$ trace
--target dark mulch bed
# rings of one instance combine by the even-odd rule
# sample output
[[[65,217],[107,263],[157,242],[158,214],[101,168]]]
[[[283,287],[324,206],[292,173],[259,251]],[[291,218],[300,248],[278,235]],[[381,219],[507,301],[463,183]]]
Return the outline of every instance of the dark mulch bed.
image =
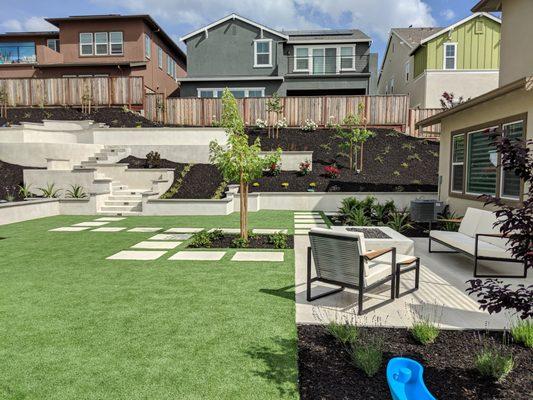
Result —
[[[23,169],[37,169],[32,167],[26,167],[18,165],[7,163],[0,160],[0,200],[5,200],[8,193],[13,194],[16,201],[24,199],[19,195],[19,185],[23,185]]]
[[[147,169],[150,168],[147,162],[146,158],[139,158],[131,155],[119,161],[119,163],[129,164],[129,168],[143,169],[143,168]],[[185,164],[178,163],[165,159],[161,159],[158,167],[155,168],[181,169]]]
[[[358,232],[363,233],[364,238],[375,239],[390,239],[390,237],[381,230],[377,228],[347,228],[348,231],[353,232]]]
[[[18,124],[22,122],[33,122],[40,123],[43,119],[52,120],[83,120],[90,119],[100,123],[104,123],[112,127],[135,127],[139,124],[143,127],[159,127],[163,125],[151,121],[134,112],[125,111],[121,108],[109,107],[98,108],[93,110],[90,114],[83,114],[79,109],[63,107],[37,108],[9,108],[7,112],[7,118],[0,118],[0,127],[7,123],[12,124]]]
[[[302,400],[348,399],[366,400],[391,398],[385,374],[387,361],[392,357],[401,356],[413,358],[424,365],[424,379],[429,390],[438,400],[494,400],[498,399],[517,400],[530,399],[533,392],[533,352],[518,345],[511,344],[506,347],[514,355],[515,367],[503,383],[497,384],[480,377],[473,365],[475,355],[480,346],[479,335],[484,336],[485,343],[502,343],[502,334],[493,332],[489,333],[466,331],[442,331],[434,344],[423,346],[416,344],[405,329],[361,328],[361,335],[380,335],[384,341],[385,360],[381,369],[373,378],[369,378],[350,363],[348,353],[326,331],[324,327],[313,325],[298,326],[298,356],[300,396]]]
[[[268,241],[268,235],[254,235],[249,238],[249,246],[246,248],[270,249],[274,249],[274,245]],[[231,248],[233,240],[241,236],[234,234],[225,234],[222,238],[214,240],[212,243],[211,248]],[[294,239],[292,235],[287,235],[287,249],[294,249]]]
[[[186,175],[180,188],[174,197],[175,198],[190,199],[211,199],[223,181],[222,176],[216,166],[208,164],[195,164]]]
[[[343,151],[339,148],[340,139],[336,138],[334,129],[320,129],[313,132],[306,132],[294,128],[280,130],[279,139],[268,138],[267,131],[263,129],[248,129],[251,143],[259,136],[263,150],[273,150],[279,147],[286,151],[313,151],[313,171],[302,177],[296,172],[283,171],[277,176],[266,175],[257,180],[260,186],[252,187],[251,191],[279,192],[284,191],[296,192],[308,190],[311,182],[316,184],[315,190],[319,192],[329,192],[338,191],[342,192],[413,191],[436,191],[436,185],[438,172],[438,144],[427,140],[410,137],[387,129],[371,129],[376,134],[364,144],[363,169],[359,174],[349,169],[347,157],[338,155]],[[336,163],[341,172],[339,179],[329,179],[324,174],[324,167]],[[290,183],[287,189],[281,185],[285,182]],[[408,166],[401,166],[404,162]]]

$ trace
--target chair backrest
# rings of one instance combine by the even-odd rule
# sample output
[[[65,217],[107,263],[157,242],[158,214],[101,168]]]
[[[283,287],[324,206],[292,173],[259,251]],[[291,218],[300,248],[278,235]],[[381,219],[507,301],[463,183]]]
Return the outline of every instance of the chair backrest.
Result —
[[[346,232],[320,228],[313,228],[309,233],[310,242],[317,275],[318,278],[351,284],[358,284],[360,267],[365,269],[365,262],[361,265],[361,256],[365,251],[363,234],[358,232]]]
[[[486,217],[487,211],[469,207],[466,212],[462,220],[458,230],[459,232],[471,237],[475,237],[479,221]]]

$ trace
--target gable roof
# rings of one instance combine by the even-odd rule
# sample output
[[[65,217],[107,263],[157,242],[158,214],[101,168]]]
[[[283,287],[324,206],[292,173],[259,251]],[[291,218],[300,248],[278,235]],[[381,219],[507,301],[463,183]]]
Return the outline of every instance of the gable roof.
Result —
[[[471,11],[474,12],[478,12],[483,11],[487,12],[496,11],[501,11],[502,4],[502,0],[481,0],[473,7]]]
[[[420,41],[420,43],[415,47],[411,53],[411,55],[422,45],[448,32],[453,31],[457,27],[462,25],[471,20],[475,18],[481,17],[485,17],[490,19],[500,24],[501,24],[501,19],[491,14],[484,12],[476,12],[465,18],[427,37]]]
[[[210,24],[196,30],[180,38],[181,41],[185,41],[199,34],[204,32],[208,35],[208,30],[225,22],[229,20],[239,20],[247,24],[251,25],[275,35],[287,40],[290,39],[288,35],[279,31],[275,30],[233,13]]]
[[[421,41],[430,36],[444,29],[443,27],[423,27],[415,28],[411,27],[409,28],[392,28],[390,33],[393,33],[401,39],[405,43],[411,48],[414,48],[419,45]]]
[[[289,36],[288,43],[339,43],[368,42],[372,41],[370,37],[358,29],[341,29],[337,30],[333,29],[327,30],[308,30],[282,31]]]

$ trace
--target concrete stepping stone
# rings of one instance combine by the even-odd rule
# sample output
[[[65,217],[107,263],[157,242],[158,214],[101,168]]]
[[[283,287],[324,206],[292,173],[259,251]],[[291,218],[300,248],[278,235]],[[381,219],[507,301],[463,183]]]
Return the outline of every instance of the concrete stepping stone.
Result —
[[[126,231],[129,232],[156,232],[164,228],[148,227],[137,227]]]
[[[184,227],[186,228],[171,228],[165,231],[165,233],[195,233],[200,232],[204,230],[204,228],[188,228]]]
[[[289,231],[286,229],[253,229],[252,232],[256,234],[266,234],[285,233],[285,234]]]
[[[183,242],[173,241],[145,241],[138,243],[131,247],[133,249],[156,249],[163,250],[173,249],[180,245]]]
[[[308,219],[296,220],[294,221],[295,225],[298,224],[311,224],[313,223],[318,224],[325,223],[325,221],[321,218],[319,219]]]
[[[318,212],[295,212],[294,215],[295,217],[302,216],[320,216],[320,213]]]
[[[302,219],[321,218],[323,217],[319,214],[310,214],[308,215],[294,215],[294,219]]]
[[[295,227],[296,229],[309,228],[307,229],[318,227],[323,228],[327,228],[327,225],[324,223],[314,223],[296,224],[295,222]]]
[[[89,221],[91,222],[86,222],[78,223],[71,226],[78,227],[95,227],[102,226],[110,223],[108,222],[103,222]]]
[[[114,222],[120,221],[126,219],[123,217],[103,217],[95,220],[94,221]]]
[[[140,260],[144,261],[151,260],[155,260],[159,258],[164,255],[167,251],[133,251],[125,250],[127,251],[122,251],[106,258],[109,260]]]
[[[325,212],[324,214],[327,216],[332,216],[330,217],[338,216],[341,214],[338,212]]]
[[[236,252],[230,261],[240,261],[269,262],[280,262],[284,261],[284,252],[256,252],[250,251],[248,252]]]
[[[224,233],[229,234],[238,234],[240,233],[240,229],[238,228],[213,228],[208,231],[208,232],[212,232],[216,230],[220,230]]]
[[[158,234],[149,238],[148,240],[171,241],[181,241],[190,239],[193,236],[190,234],[168,234],[164,233],[162,234]]]
[[[199,261],[217,261],[223,258],[226,253],[225,251],[180,251],[169,258],[169,260],[178,260]]]
[[[91,227],[76,227],[73,226],[69,227],[61,227],[49,230],[49,231],[54,232],[77,232],[86,230],[90,228]]]
[[[307,235],[309,232],[309,230],[305,229],[295,229],[295,235]]]
[[[92,229],[91,232],[118,232],[126,229],[126,227],[99,227],[101,228]]]

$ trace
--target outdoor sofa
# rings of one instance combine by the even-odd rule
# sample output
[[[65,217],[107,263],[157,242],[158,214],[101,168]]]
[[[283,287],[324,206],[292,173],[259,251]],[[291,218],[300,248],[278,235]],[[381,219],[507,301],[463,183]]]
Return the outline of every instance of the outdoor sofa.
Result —
[[[307,301],[311,301],[340,292],[347,288],[358,289],[358,315],[370,310],[364,310],[363,306],[364,294],[378,287],[390,282],[390,300],[385,301],[389,302],[399,296],[399,281],[400,275],[416,268],[416,277],[414,290],[418,289],[420,261],[418,257],[396,254],[396,248],[392,247],[376,250],[366,251],[363,233],[357,232],[346,232],[320,228],[314,228],[309,231],[310,245],[307,254]],[[315,281],[338,286],[338,288],[312,296],[312,285]],[[312,261],[314,261],[316,276],[312,278]]]
[[[509,250],[508,239],[501,234],[498,227],[493,226],[497,220],[495,214],[489,211],[473,208],[468,208],[463,218],[453,222],[460,222],[458,232],[435,230],[430,230],[429,237],[429,253],[461,253],[473,259],[474,261],[474,277],[481,277],[485,278],[492,277],[526,278],[527,274],[527,269],[524,261],[513,258]],[[478,260],[524,263],[523,274],[519,275],[510,274],[504,275],[487,275],[478,273]],[[438,251],[432,249],[432,242],[436,242],[453,250],[451,251]]]

